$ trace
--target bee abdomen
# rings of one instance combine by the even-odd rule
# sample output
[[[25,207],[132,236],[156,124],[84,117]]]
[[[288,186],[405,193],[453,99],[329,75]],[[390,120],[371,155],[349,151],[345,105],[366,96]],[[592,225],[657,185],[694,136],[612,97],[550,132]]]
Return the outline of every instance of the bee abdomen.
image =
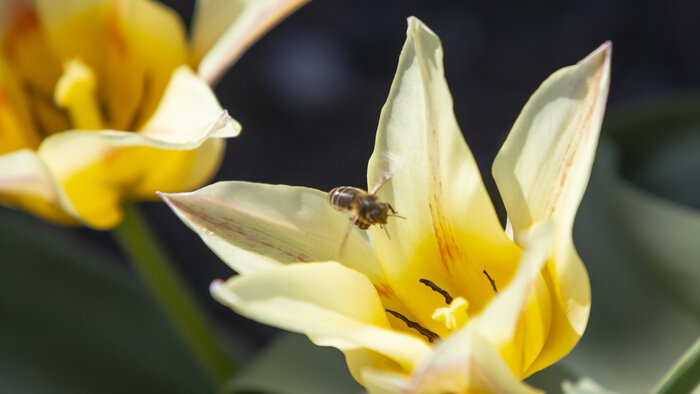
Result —
[[[349,186],[340,186],[331,190],[328,195],[328,201],[331,206],[337,210],[344,211],[348,211],[353,209],[354,201],[357,195],[364,192],[360,189]]]

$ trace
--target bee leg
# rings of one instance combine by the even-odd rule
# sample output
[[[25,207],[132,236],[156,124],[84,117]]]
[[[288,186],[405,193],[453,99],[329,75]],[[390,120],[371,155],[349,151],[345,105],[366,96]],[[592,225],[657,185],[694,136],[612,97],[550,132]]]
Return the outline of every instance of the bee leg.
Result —
[[[400,218],[405,220],[406,218],[398,214],[398,212],[389,204],[387,204],[388,208],[391,212],[391,216],[394,217]]]
[[[385,226],[381,225],[380,227],[384,230],[386,234],[388,239],[391,240],[391,238],[387,228]]]
[[[343,254],[343,251],[351,231],[356,223],[359,225],[358,221],[359,217],[357,214],[356,216],[351,219],[352,221],[348,227],[346,231],[342,240],[338,254],[340,258]]]

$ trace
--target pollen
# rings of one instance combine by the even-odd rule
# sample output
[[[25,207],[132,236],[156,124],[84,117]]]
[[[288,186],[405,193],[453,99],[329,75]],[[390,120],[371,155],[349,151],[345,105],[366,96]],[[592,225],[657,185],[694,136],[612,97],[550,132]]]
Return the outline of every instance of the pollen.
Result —
[[[465,325],[469,319],[467,311],[469,304],[467,300],[461,297],[458,297],[453,299],[451,303],[446,307],[437,308],[433,314],[431,319],[444,323],[447,329],[454,330]]]

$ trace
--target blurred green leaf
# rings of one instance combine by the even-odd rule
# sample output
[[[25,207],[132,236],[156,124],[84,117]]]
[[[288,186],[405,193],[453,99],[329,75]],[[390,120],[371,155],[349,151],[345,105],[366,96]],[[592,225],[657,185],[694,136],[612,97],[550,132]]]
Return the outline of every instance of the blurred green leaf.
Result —
[[[575,383],[571,383],[570,381],[564,381],[561,386],[564,394],[618,394],[617,392],[608,390],[603,388],[592,380],[588,378],[584,378]]]
[[[534,387],[544,390],[547,394],[553,394],[562,393],[562,382],[566,380],[576,380],[577,376],[559,363],[557,363],[538,372],[527,378],[526,382]]]
[[[0,209],[0,392],[25,393],[97,393],[152,392],[183,393],[212,391],[207,379],[145,290],[112,257],[68,231],[41,223],[25,216],[5,209]]]
[[[654,274],[658,274],[660,281],[656,284],[676,297],[679,302],[685,304],[700,317],[700,211],[660,198],[629,183],[621,180],[615,189],[618,209],[616,213],[624,230],[623,234],[628,244],[638,245],[640,258]]]
[[[672,242],[692,238],[692,232],[673,240],[665,240],[665,235],[682,231],[673,224],[655,222],[654,215],[646,207],[633,205],[625,191],[628,187],[639,188],[622,177],[619,170],[620,157],[616,144],[604,137],[600,145],[588,189],[578,213],[574,230],[574,242],[589,272],[592,290],[592,310],[587,330],[577,347],[559,363],[580,376],[589,376],[607,388],[629,393],[648,392],[680,354],[695,340],[700,329],[700,316],[670,293],[666,275],[660,275],[649,267],[665,268],[665,260],[648,260],[652,257],[641,240],[634,240],[639,231],[659,241],[652,245],[655,256],[676,256],[677,248]],[[698,264],[697,256],[686,263]],[[698,248],[697,231],[693,246]],[[629,218],[638,222],[633,225]],[[685,279],[675,278],[679,283]]]
[[[653,391],[654,394],[688,393],[692,390],[700,391],[700,337],[694,344],[673,366]]]
[[[237,378],[219,390],[219,394],[249,392],[258,392],[280,394],[325,394],[329,393],[340,394],[361,393],[365,391],[350,375],[341,352],[333,348],[316,346],[305,336],[297,334],[282,333],[263,350],[252,363],[239,373]]]

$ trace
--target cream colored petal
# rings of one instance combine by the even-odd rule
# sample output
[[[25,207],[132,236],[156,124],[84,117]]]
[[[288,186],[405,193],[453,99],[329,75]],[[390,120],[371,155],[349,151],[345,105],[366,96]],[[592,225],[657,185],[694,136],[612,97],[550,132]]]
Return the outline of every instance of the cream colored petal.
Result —
[[[368,389],[371,382],[365,378],[366,374],[374,371],[378,371],[389,374],[397,374],[405,378],[409,377],[410,371],[404,369],[395,361],[383,354],[364,348],[360,348],[352,350],[345,350],[343,351],[348,368],[354,379]]]
[[[557,71],[544,81],[525,106],[494,162],[493,174],[507,210],[516,242],[524,229],[539,220],[553,220],[556,227],[555,254],[545,274],[549,291],[553,293],[552,326],[549,341],[536,363],[535,367],[541,369],[567,354],[584,332],[590,311],[590,287],[586,270],[574,248],[571,237],[574,218],[587,184],[597,144],[609,87],[611,47],[609,41],[577,64]]]
[[[413,317],[396,295],[387,282],[365,232],[352,231],[341,256],[339,247],[350,223],[347,216],[332,209],[327,201],[327,193],[309,188],[241,182],[220,182],[191,193],[160,194],[177,215],[223,260],[232,268],[243,275],[281,264],[310,261],[336,260],[363,273],[372,281],[385,307],[403,314],[409,318]],[[393,322],[400,325],[399,329],[406,327],[402,322]]]
[[[397,72],[379,122],[375,148],[368,167],[368,185],[370,189],[389,178],[377,194],[381,199],[390,203],[404,219],[390,217],[387,228],[391,238],[375,226],[372,231],[377,254],[389,281],[402,299],[410,299],[414,314],[434,332],[442,325],[430,319],[441,298],[418,281],[423,278],[431,280],[452,294],[457,294],[469,299],[471,307],[478,311],[485,303],[484,294],[492,294],[492,289],[481,271],[486,268],[498,283],[507,283],[515,269],[519,253],[517,247],[506,237],[497,217],[473,157],[463,138],[454,116],[452,99],[444,75],[441,44],[437,36],[417,19],[412,17],[408,22],[407,39],[400,56]]]
[[[309,0],[198,0],[196,6],[193,21],[191,45],[192,51],[192,62],[196,67],[200,76],[209,83],[214,84],[229,67],[262,35],[285,17],[306,3]]]
[[[69,131],[52,135],[43,141],[37,152],[66,191],[81,217],[92,226],[99,228],[111,228],[121,221],[121,204],[124,199],[156,198],[155,190],[174,192],[199,186],[210,177],[218,167],[223,153],[223,143],[209,137],[236,135],[241,127],[221,110],[211,90],[185,66],[175,72],[160,106],[154,116],[140,133],[113,130],[91,131]]]
[[[404,374],[377,368],[367,368],[363,370],[362,377],[362,383],[370,394],[385,394],[408,393],[412,393],[411,380],[411,376],[407,374]]]
[[[21,150],[8,154],[0,155],[0,202],[4,205],[20,207],[45,218],[67,224],[78,224],[78,216],[64,192],[49,170],[33,150]]]
[[[242,182],[220,182],[191,193],[173,194],[163,194],[163,198],[180,218],[221,258],[239,273],[246,274],[281,264],[309,261],[338,260],[341,240],[349,223],[348,219],[331,208],[327,201],[327,193],[310,188]],[[382,274],[370,243],[365,234],[356,231],[351,233],[346,246],[348,252],[343,254],[343,263],[365,274],[373,281],[381,278]]]
[[[187,66],[182,66],[174,71],[170,82],[155,112],[138,133],[150,138],[179,145],[190,143],[196,145],[204,137],[236,137],[241,130],[240,124],[228,117],[221,115],[222,110],[212,89]],[[201,133],[201,125],[209,122],[219,116],[227,122],[224,126],[212,130],[212,134],[206,135]]]
[[[263,323],[273,325],[284,329],[309,335],[315,343],[325,346],[333,346],[343,350],[353,350],[365,348],[387,356],[407,370],[411,370],[416,362],[429,353],[431,346],[417,338],[391,330],[383,307],[372,283],[361,273],[334,262],[318,263],[291,264],[236,277],[225,282],[215,282],[212,286],[212,293],[216,299],[243,315]]]
[[[402,392],[421,393],[444,393],[448,392],[461,393],[471,392],[482,393],[516,393],[529,394],[542,392],[522,382],[512,374],[508,367],[495,348],[469,324],[465,329],[459,331],[437,345],[433,353],[414,372],[410,390],[406,390]]]
[[[575,65],[558,70],[543,82],[524,107],[493,164],[493,174],[505,204],[517,239],[518,232],[527,229],[532,223],[546,219],[555,220],[562,233],[570,233],[574,218],[587,184],[595,153],[606,103],[609,83],[611,44],[606,43]]]

